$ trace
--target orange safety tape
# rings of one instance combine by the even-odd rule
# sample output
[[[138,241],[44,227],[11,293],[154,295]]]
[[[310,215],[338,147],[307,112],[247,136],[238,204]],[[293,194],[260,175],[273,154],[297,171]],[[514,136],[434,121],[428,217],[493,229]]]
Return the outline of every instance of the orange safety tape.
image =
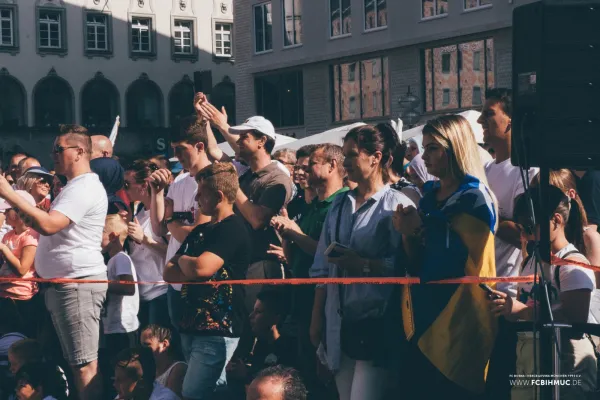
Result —
[[[29,281],[42,283],[65,284],[73,283],[77,284],[88,283],[102,283],[156,285],[175,284],[210,285],[280,285],[333,284],[420,284],[420,278],[399,277],[395,278],[314,278],[272,279],[257,279],[195,282],[159,282],[137,281],[96,280],[80,279],[68,279],[60,278],[54,279],[32,278],[14,278],[0,277],[0,282]],[[534,281],[533,276],[513,277],[490,277],[488,278],[470,276],[458,278],[427,282],[431,284],[458,284],[463,283],[474,284],[483,283],[514,282],[529,283]]]
[[[0,277],[0,283],[4,282],[27,281],[42,283],[65,284],[73,283],[77,284],[90,283],[140,284],[147,285],[183,284],[194,285],[260,285],[280,285],[335,284],[420,284],[420,278],[402,277],[378,278],[303,278],[281,279],[255,279],[239,280],[192,282],[166,282],[132,281],[98,280],[57,278],[57,279]],[[469,276],[428,282],[428,284],[468,284],[491,283],[507,282],[516,283],[529,283],[534,282],[534,275],[528,276],[504,277],[483,277]],[[575,265],[595,271],[600,272],[600,267],[591,265],[581,262],[570,260],[566,260],[552,256],[553,265]]]

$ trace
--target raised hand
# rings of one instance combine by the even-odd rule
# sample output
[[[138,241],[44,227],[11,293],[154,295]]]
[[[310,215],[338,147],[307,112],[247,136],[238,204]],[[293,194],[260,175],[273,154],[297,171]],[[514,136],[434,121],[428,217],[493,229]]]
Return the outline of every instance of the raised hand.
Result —
[[[166,169],[160,169],[153,172],[148,179],[151,189],[159,192],[165,189],[169,185],[171,178],[171,172]]]
[[[219,128],[220,131],[227,131],[229,127],[227,113],[225,107],[222,107],[220,111],[210,103],[206,101],[199,103],[200,112],[203,118],[207,119],[209,122]]]

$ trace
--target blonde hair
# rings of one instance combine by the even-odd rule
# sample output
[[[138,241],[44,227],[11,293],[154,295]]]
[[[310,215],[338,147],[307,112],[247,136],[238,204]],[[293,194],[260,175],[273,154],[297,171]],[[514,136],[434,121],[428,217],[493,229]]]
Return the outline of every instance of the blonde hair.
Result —
[[[127,238],[128,234],[128,229],[127,224],[125,220],[122,215],[116,214],[108,214],[105,220],[104,233],[115,233],[119,238],[121,243],[123,244]]]
[[[423,135],[431,135],[445,149],[448,156],[449,173],[456,179],[462,181],[467,174],[475,177],[489,189],[489,186],[483,165],[479,153],[479,146],[476,141],[474,133],[468,120],[459,115],[445,115],[429,121],[423,128]],[[497,201],[495,196],[491,190],[487,190],[492,199],[496,216],[498,216]],[[496,227],[498,222],[496,217]]]
[[[488,186],[487,180],[481,160],[477,143],[469,122],[464,117],[457,115],[445,115],[429,121],[423,128],[423,136],[428,134],[434,137],[447,152],[450,174],[458,180],[462,180],[466,174],[472,175]]]
[[[30,193],[32,190],[37,180],[41,178],[39,175],[29,174],[25,174],[18,179],[16,185],[17,185],[17,189],[26,191],[26,192]]]

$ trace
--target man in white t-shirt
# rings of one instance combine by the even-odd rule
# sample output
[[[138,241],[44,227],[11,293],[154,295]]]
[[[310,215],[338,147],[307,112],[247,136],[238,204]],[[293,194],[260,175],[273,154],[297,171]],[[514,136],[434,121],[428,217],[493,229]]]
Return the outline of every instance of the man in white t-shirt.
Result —
[[[90,170],[91,141],[85,128],[75,125],[62,125],[58,136],[55,140],[52,153],[56,172],[67,177],[68,183],[54,201],[49,213],[32,206],[14,192],[4,177],[0,177],[0,194],[14,209],[18,209],[21,217],[41,235],[35,258],[36,271],[40,277],[48,279],[59,278],[101,280],[107,280],[107,271],[101,251],[102,234],[108,206],[107,194],[98,177]],[[46,306],[52,318],[65,358],[71,366],[80,399],[102,399],[102,380],[98,370],[99,323],[101,310],[106,297],[107,283],[80,283],[76,284],[51,284],[44,292]]]
[[[514,166],[511,162],[511,126],[512,104],[511,91],[507,89],[492,89],[487,91],[485,104],[478,122],[483,126],[484,143],[495,151],[496,159],[485,165],[486,176],[490,187],[498,201],[499,223],[495,238],[496,273],[498,277],[507,277],[518,276],[522,261],[520,235],[520,229],[513,219],[514,202],[517,196],[525,192],[520,167]],[[502,393],[510,392],[507,376],[512,371],[507,370],[511,363],[514,370],[514,349],[516,345],[516,336],[501,318],[495,349],[493,353],[488,381],[490,389],[490,396],[496,396],[501,399]],[[497,289],[506,293],[514,298],[517,294],[517,283],[498,283]],[[529,172],[529,182],[533,178],[537,171],[532,168]],[[498,380],[493,379],[495,374]]]
[[[171,145],[177,158],[187,172],[178,176],[169,187],[168,193],[165,198],[164,192],[171,179],[171,172],[166,169],[157,170],[150,176],[151,188],[151,222],[154,233],[160,237],[170,233],[170,237],[165,261],[169,262],[193,228],[199,224],[209,222],[211,217],[204,216],[197,211],[197,203],[196,198],[198,186],[194,176],[202,169],[211,164],[205,151],[208,143],[205,128],[200,118],[194,116],[182,119],[179,130],[172,135]],[[179,323],[180,295],[181,285],[170,285],[167,293],[169,306],[169,312],[172,324],[176,329]]]

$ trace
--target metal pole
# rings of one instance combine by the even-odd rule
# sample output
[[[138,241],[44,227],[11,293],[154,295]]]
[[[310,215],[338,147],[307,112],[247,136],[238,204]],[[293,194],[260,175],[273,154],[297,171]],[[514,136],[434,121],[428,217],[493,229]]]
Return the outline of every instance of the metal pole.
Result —
[[[561,343],[561,328],[557,326],[554,329],[554,335],[556,335],[556,341],[552,341],[552,346],[553,368],[553,375],[551,379],[557,378],[560,374],[560,359],[559,350],[557,347],[556,342]],[[553,390],[553,396],[554,400],[560,400],[560,385],[554,385]]]

